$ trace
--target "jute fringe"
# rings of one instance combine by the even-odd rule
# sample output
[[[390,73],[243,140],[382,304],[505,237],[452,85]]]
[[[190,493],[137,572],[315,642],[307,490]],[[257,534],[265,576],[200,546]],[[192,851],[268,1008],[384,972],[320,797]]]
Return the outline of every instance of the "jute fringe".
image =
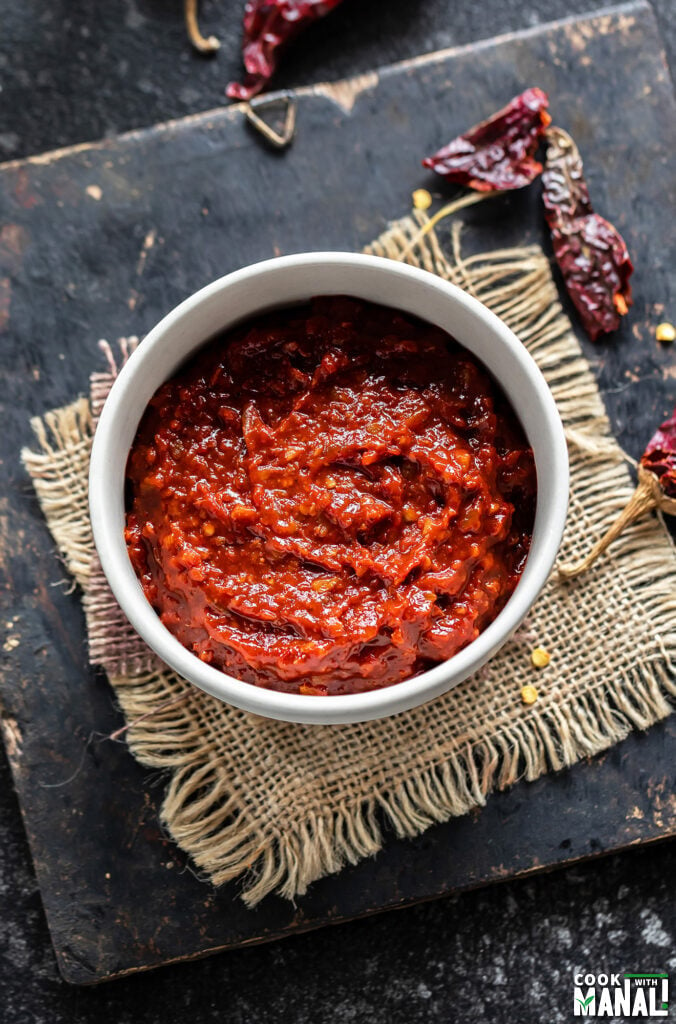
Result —
[[[675,695],[676,627],[675,552],[664,526],[652,515],[633,524],[585,576],[568,584],[554,573],[527,622],[500,653],[472,679],[430,704],[385,721],[333,728],[290,725],[257,718],[209,698],[155,662],[124,623],[104,624],[90,606],[109,600],[95,562],[86,510],[86,470],[93,422],[84,399],[34,423],[41,451],[23,453],[42,507],[67,566],[86,591],[92,657],[105,665],[128,724],[128,746],[141,763],[171,773],[161,813],[165,827],[213,885],[240,878],[243,898],[251,907],[273,890],[290,899],[300,896],[314,880],[379,851],[385,824],[401,837],[415,836],[433,824],[482,805],[491,791],[562,768],[610,747],[634,728],[645,729],[671,712],[667,697]],[[434,231],[410,245],[428,219],[419,213],[396,223],[365,251],[397,260],[405,251],[407,260],[459,285],[484,301],[514,329],[537,360],[556,398],[570,446],[572,498],[561,559],[573,562],[600,537],[624,506],[633,489],[622,453],[613,438],[598,389],[559,303],[546,258],[536,246],[462,256],[459,225],[453,225],[449,257],[443,252]],[[528,655],[537,642],[552,652],[550,667],[537,674]],[[529,708],[520,703],[520,689],[525,683],[536,683],[540,699]],[[94,381],[96,407],[112,382],[115,366]]]
[[[81,478],[81,467],[84,462],[88,466],[92,434],[92,422],[89,399],[83,397],[65,408],[46,413],[44,418],[36,417],[30,420],[41,450],[35,452],[27,448],[22,451],[22,460],[32,479],[38,499],[66,568],[80,586],[85,588],[89,580],[92,554],[90,529],[82,530],[82,522],[88,519],[87,489]]]

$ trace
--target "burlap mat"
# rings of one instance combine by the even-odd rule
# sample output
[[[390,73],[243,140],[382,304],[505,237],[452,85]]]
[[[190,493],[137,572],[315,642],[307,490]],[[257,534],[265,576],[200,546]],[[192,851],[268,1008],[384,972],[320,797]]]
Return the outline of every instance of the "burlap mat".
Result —
[[[291,725],[262,719],[223,704],[193,688],[152,658],[116,607],[95,558],[87,512],[87,470],[94,420],[116,373],[111,350],[105,345],[111,366],[92,378],[92,395],[34,421],[40,451],[22,453],[51,531],[69,570],[84,590],[91,660],[105,668],[130,728],[126,734],[130,749],[141,764],[169,771],[169,782],[160,814],[168,831],[215,886],[242,876],[242,896],[250,906],[274,890],[289,898],[303,894],[312,881],[380,850],[386,822],[398,836],[414,836],[432,825],[484,803],[488,793],[523,777],[530,780],[610,747],[635,727],[644,729],[671,712],[665,695],[675,695],[676,609],[676,554],[662,522],[652,515],[635,524],[581,580],[564,584],[554,574],[523,628],[483,670],[450,693],[428,705],[384,721],[338,727]],[[559,304],[547,260],[536,246],[461,258],[458,228],[453,231],[453,255],[446,259],[431,232],[405,258],[455,282],[485,302],[514,329],[539,364],[554,393],[569,439],[572,483],[570,514],[561,555],[568,562],[583,554],[621,509],[633,489],[623,454],[613,438],[595,381]],[[426,217],[418,214],[397,223],[365,251],[399,258]],[[529,655],[536,643],[552,653],[550,667],[537,671]],[[521,686],[534,682],[540,697],[531,707],[521,703]]]

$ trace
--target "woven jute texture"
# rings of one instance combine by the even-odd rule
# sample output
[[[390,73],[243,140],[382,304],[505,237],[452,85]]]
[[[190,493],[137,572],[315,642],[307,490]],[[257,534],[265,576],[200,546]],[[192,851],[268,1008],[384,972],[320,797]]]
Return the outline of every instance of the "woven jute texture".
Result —
[[[663,524],[653,515],[635,523],[581,579],[568,583],[553,575],[522,629],[483,670],[448,694],[423,707],[383,721],[339,727],[300,726],[265,720],[222,704],[193,688],[155,660],[117,609],[95,558],[87,511],[87,471],[94,422],[116,372],[113,350],[104,345],[110,366],[92,377],[92,395],[34,421],[39,450],[24,452],[24,459],[58,548],[85,596],[91,660],[105,668],[130,728],[126,734],[131,751],[142,764],[167,771],[168,782],[161,813],[165,828],[215,886],[239,877],[243,898],[251,906],[273,890],[291,899],[302,894],[314,880],[379,851],[388,826],[399,836],[414,836],[434,824],[483,804],[492,789],[561,769],[611,746],[635,727],[643,729],[670,714],[669,695],[675,696],[674,657],[676,650],[676,554]],[[584,554],[624,506],[633,489],[624,457],[613,438],[593,376],[559,304],[547,259],[537,247],[519,248],[462,258],[458,227],[454,228],[450,255],[444,255],[433,232],[419,238],[426,215],[418,213],[396,223],[366,251],[422,266],[459,285],[486,303],[512,327],[535,358],[553,390],[565,427],[570,448],[572,493],[561,559],[569,562]],[[529,659],[534,645],[544,645],[553,655],[549,667],[538,672]],[[520,689],[535,683],[540,697],[531,707],[521,703]],[[123,344],[123,359],[136,340]]]

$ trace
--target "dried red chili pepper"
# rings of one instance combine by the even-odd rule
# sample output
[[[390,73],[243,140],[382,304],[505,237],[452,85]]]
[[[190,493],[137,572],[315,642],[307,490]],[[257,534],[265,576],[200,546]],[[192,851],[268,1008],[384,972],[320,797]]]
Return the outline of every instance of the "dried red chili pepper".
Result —
[[[561,129],[552,126],[546,133],[548,146],[543,177],[545,216],[550,229],[554,254],[571,298],[591,339],[596,340],[600,334],[615,330],[632,303],[629,280],[633,267],[625,242],[615,226],[593,211],[579,151],[571,137]]]
[[[640,460],[638,468],[638,483],[625,507],[606,532],[592,548],[586,557],[577,563],[560,565],[558,573],[565,578],[575,578],[591,566],[621,534],[626,527],[642,516],[657,509],[670,515],[676,515],[676,408],[670,418],[662,423],[649,442]]]
[[[657,476],[661,487],[665,494],[671,498],[676,498],[676,408],[670,418],[665,421],[658,429],[649,442],[640,460],[640,465]]]
[[[542,166],[535,158],[535,153],[545,129],[552,121],[547,111],[548,95],[538,88],[529,88],[511,100],[509,104],[492,116],[451,141],[434,155],[423,160],[423,165],[435,171],[451,182],[485,192],[518,189],[531,183],[542,171]]]
[[[340,4],[343,0],[247,0],[244,12],[242,54],[247,74],[242,83],[232,82],[227,86],[226,93],[231,98],[239,100],[249,100],[263,89],[276,70],[281,48],[311,23],[323,17]]]

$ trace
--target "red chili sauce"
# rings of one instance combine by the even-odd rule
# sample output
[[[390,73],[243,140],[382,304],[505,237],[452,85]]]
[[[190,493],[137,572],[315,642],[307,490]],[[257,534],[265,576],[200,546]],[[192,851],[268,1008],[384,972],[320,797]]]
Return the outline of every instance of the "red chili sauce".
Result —
[[[345,297],[321,297],[302,307],[276,311],[219,336],[155,393],[141,422],[127,465],[128,504],[126,538],[130,556],[147,598],[169,630],[204,661],[240,679],[275,690],[314,695],[355,693],[391,685],[445,660],[474,640],[502,609],[518,582],[529,550],[534,516],[536,477],[533,456],[512,408],[485,368],[445,332],[392,309]]]

